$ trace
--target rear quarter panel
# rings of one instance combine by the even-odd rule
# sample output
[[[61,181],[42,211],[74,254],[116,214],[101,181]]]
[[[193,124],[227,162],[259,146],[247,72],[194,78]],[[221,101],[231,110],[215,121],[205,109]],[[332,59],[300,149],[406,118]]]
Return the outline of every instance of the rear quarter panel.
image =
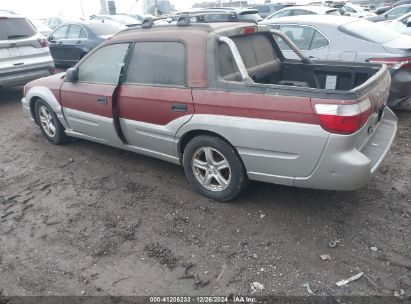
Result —
[[[329,134],[319,126],[318,121],[311,107],[310,98],[306,97],[293,97],[233,92],[198,90],[193,90],[193,98],[195,105],[195,114],[191,120],[179,130],[177,136],[181,137],[187,132],[195,130],[205,130],[213,132],[223,137],[235,147],[242,159],[250,178],[263,181],[266,179],[272,181],[278,176],[277,183],[289,185],[293,184],[293,178],[309,176],[314,170],[320,158],[327,141]]]

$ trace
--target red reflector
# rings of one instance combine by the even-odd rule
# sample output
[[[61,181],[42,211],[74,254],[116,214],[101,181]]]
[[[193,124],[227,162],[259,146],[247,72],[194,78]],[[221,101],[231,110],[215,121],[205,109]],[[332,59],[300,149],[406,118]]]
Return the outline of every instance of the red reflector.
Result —
[[[255,27],[246,27],[248,28],[244,28],[243,33],[245,35],[249,34],[253,34],[257,32],[257,28]]]

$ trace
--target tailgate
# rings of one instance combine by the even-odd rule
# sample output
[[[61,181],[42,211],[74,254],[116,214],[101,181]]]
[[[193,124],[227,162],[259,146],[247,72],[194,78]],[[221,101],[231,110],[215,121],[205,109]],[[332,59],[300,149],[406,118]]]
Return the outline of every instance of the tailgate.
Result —
[[[364,83],[358,87],[355,88],[351,91],[355,91],[358,97],[358,103],[367,99],[371,101],[371,112],[367,122],[363,128],[358,133],[356,148],[360,150],[364,147],[370,137],[372,137],[379,127],[382,120],[386,104],[389,94],[389,90],[391,82],[391,77],[387,67],[384,65],[379,71]]]

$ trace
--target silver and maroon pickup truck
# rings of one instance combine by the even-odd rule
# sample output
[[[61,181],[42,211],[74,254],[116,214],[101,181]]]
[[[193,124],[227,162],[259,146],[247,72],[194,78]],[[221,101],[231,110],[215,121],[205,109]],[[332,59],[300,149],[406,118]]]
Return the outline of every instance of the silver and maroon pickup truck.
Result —
[[[99,46],[67,72],[34,81],[25,86],[25,96],[22,100],[24,112],[38,124],[45,137],[54,144],[66,142],[69,137],[81,138],[140,153],[183,165],[188,181],[202,194],[213,199],[223,201],[235,198],[246,187],[248,179],[291,186],[338,190],[353,190],[365,186],[387,153],[396,134],[397,118],[386,106],[390,83],[390,75],[385,65],[354,63],[314,62],[304,57],[284,35],[266,27],[236,22],[228,23],[190,24],[183,19],[176,25],[153,25],[148,21],[140,28],[123,31]],[[299,56],[302,60],[285,60],[272,35],[281,36]]]

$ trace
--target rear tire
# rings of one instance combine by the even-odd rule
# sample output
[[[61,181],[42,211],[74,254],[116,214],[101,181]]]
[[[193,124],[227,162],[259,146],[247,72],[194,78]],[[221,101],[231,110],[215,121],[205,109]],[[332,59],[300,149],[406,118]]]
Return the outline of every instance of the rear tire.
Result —
[[[192,139],[185,148],[183,156],[183,164],[186,176],[191,185],[201,194],[209,198],[219,201],[228,201],[233,199],[239,195],[246,187],[248,180],[244,166],[239,156],[233,147],[221,138],[213,136],[201,135]]]
[[[54,112],[48,104],[43,100],[40,99],[36,101],[35,107],[35,111],[36,119],[43,135],[52,143],[57,145],[62,144],[68,141],[68,138],[64,131],[64,128]]]

